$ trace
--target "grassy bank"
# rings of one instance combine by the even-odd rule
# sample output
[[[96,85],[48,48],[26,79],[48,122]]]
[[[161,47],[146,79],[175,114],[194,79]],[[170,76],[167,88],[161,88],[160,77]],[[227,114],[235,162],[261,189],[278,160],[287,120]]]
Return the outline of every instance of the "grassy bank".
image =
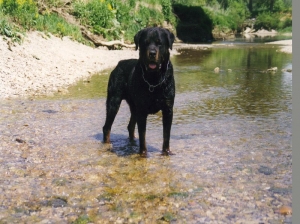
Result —
[[[80,30],[78,26],[70,24],[64,19],[58,15],[52,12],[47,8],[43,8],[43,6],[38,5],[35,1],[29,0],[0,0],[0,34],[12,39],[13,41],[20,42],[24,33],[31,30],[36,30],[54,34],[60,37],[69,36],[75,40],[81,42],[86,42],[82,35]]]
[[[245,2],[240,0],[231,1],[226,5],[222,5],[222,1],[192,0],[188,1],[178,0],[148,0],[144,1],[136,0],[72,0],[68,1],[58,0],[0,0],[0,34],[18,42],[21,42],[22,34],[30,30],[37,30],[51,33],[57,36],[68,36],[77,41],[87,43],[89,42],[82,36],[80,26],[84,26],[92,33],[98,36],[102,40],[124,40],[125,43],[132,43],[133,37],[138,30],[148,26],[163,26],[167,27],[177,34],[180,39],[187,42],[199,42],[212,40],[214,31],[228,33],[234,33],[239,32],[246,26],[245,21],[255,15],[256,17],[255,28],[260,28],[282,30],[287,32],[291,32],[292,22],[291,9],[287,8],[282,8],[271,13],[260,6],[260,12],[250,12]]]
[[[132,41],[134,34],[141,29],[147,26],[160,26],[167,22],[175,26],[176,22],[176,18],[172,12],[172,7],[169,0],[141,1],[131,0],[127,1],[109,0],[71,1],[63,5],[63,1],[47,0],[42,2],[29,0],[0,0],[0,34],[11,38],[15,41],[20,41],[21,34],[30,30],[37,30],[51,33],[57,36],[68,36],[80,42],[85,42],[80,31],[79,24],[88,28],[93,33],[100,36],[103,40],[110,40],[123,39],[126,41]],[[68,14],[71,19],[78,22],[72,25],[68,19],[64,18],[59,14],[57,9],[62,10]]]

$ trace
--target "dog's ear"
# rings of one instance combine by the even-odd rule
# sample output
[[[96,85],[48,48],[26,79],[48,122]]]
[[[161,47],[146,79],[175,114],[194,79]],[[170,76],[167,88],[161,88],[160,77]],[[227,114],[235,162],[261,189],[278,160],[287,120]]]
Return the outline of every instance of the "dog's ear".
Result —
[[[139,45],[139,41],[142,33],[144,30],[140,30],[134,37],[134,41],[136,46],[136,50],[138,50]]]
[[[167,29],[165,29],[165,32],[167,35],[169,46],[169,47],[172,51],[172,48],[175,38],[174,34]]]

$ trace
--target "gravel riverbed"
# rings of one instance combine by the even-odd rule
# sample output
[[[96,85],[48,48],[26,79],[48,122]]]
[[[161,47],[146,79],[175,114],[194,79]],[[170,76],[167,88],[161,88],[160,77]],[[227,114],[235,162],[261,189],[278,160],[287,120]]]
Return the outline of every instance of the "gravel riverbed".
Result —
[[[49,95],[66,91],[67,87],[98,72],[115,66],[120,59],[138,58],[138,52],[130,49],[111,51],[100,48],[95,49],[72,41],[67,38],[48,37],[38,32],[27,33],[23,44],[8,47],[7,41],[0,39],[0,98],[2,98],[0,105],[0,223],[193,223],[251,223],[256,224],[269,223],[273,224],[292,223],[292,179],[291,118],[287,112],[278,113],[278,117],[267,119],[260,117],[247,117],[231,116],[230,120],[214,119],[203,120],[202,127],[192,122],[174,123],[171,140],[177,154],[169,158],[160,156],[161,138],[161,121],[158,114],[149,120],[149,158],[142,159],[136,154],[138,145],[131,145],[127,140],[126,124],[129,114],[128,106],[122,104],[116,122],[113,137],[114,151],[108,150],[108,146],[101,143],[102,135],[100,122],[104,120],[105,110],[105,99],[70,100],[66,99],[60,100],[37,99],[31,96]],[[177,107],[187,110],[183,105],[192,105],[191,97],[184,98],[179,95]],[[292,40],[281,42],[284,52],[292,53]]]

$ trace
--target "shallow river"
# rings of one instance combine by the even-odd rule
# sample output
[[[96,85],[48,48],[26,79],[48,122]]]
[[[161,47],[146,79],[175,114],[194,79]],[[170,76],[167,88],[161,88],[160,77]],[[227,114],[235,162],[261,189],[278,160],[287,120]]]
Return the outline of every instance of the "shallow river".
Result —
[[[170,144],[175,155],[168,157],[160,156],[162,141],[162,122],[160,113],[148,117],[147,134],[148,158],[141,158],[138,154],[138,139],[134,145],[127,140],[127,125],[129,118],[129,110],[127,104],[123,102],[112,128],[112,149],[102,144],[102,128],[105,117],[105,96],[109,71],[94,76],[69,89],[69,94],[46,98],[39,98],[2,101],[0,105],[0,152],[0,223],[194,223],[291,223],[291,216],[280,215],[277,209],[283,205],[292,206],[292,150],[291,146],[292,104],[292,73],[284,70],[292,69],[292,55],[278,52],[277,46],[258,44],[223,46],[205,50],[180,50],[181,54],[171,57],[175,68],[176,94],[173,123]],[[278,67],[277,72],[266,72],[270,67]],[[214,67],[219,67],[220,71],[216,73]]]

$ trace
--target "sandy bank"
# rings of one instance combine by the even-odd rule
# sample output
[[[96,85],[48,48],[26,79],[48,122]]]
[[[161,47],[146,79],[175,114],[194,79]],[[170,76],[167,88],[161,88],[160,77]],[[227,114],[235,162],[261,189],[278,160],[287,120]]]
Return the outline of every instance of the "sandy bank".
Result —
[[[287,53],[292,53],[292,40],[280,40],[282,41],[277,41],[265,43],[267,44],[271,44],[282,45],[282,47],[280,51]]]
[[[52,36],[49,38],[43,34],[38,32],[27,33],[25,41],[20,45],[11,46],[11,51],[6,41],[0,40],[0,53],[1,57],[0,66],[0,98],[4,98],[18,96],[42,95],[64,90],[68,86],[83,78],[87,77],[96,72],[115,66],[119,60],[138,57],[138,52],[131,50],[118,50],[112,51],[96,48],[89,47],[72,41],[66,37],[62,39]]]

